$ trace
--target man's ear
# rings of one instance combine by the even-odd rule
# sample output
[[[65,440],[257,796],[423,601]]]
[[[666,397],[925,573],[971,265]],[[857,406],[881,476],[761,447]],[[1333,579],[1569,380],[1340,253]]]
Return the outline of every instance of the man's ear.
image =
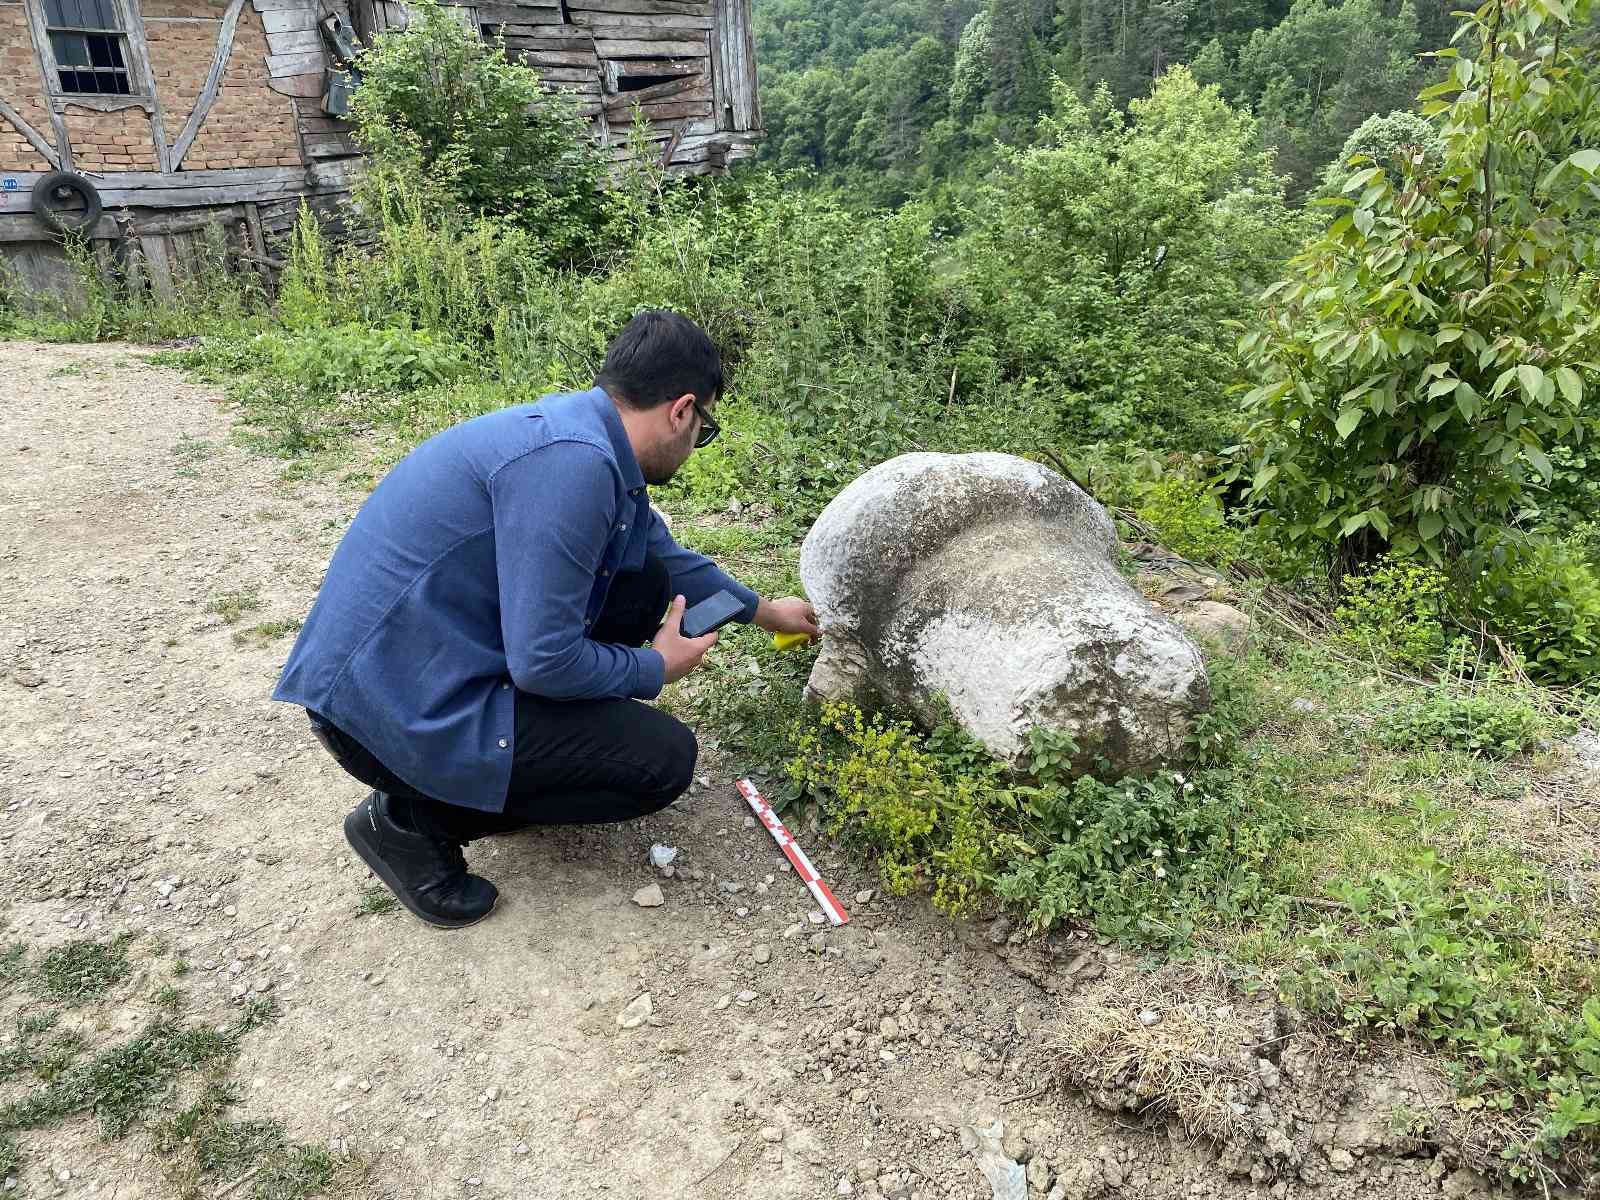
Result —
[[[696,398],[693,393],[685,393],[669,403],[669,415],[671,419],[671,427],[676,430],[693,415],[693,406]]]

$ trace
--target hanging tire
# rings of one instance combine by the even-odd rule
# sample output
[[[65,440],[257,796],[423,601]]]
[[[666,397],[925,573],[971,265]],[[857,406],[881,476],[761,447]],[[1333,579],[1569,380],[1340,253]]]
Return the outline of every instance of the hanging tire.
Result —
[[[103,213],[103,202],[95,186],[83,176],[70,171],[53,171],[40,178],[32,190],[32,209],[37,218],[56,232],[64,234],[86,234],[93,230]],[[74,197],[81,202],[82,208],[74,206]]]

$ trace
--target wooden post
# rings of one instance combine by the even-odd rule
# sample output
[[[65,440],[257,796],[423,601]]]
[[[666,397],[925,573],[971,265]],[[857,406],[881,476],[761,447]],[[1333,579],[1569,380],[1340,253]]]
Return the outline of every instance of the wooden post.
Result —
[[[165,235],[139,236],[138,241],[149,272],[152,290],[159,299],[168,300],[173,299],[174,291],[171,264]]]
[[[250,244],[253,251],[257,256],[265,257],[266,251],[258,204],[252,201],[244,204],[245,219],[247,224]]]

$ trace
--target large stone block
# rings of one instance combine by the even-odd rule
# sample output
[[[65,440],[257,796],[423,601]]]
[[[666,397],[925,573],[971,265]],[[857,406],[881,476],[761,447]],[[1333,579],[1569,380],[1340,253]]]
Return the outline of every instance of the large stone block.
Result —
[[[1116,531],[1106,511],[1074,485],[1046,467],[1002,453],[953,455],[918,453],[887,461],[855,480],[826,507],[803,543],[800,574],[827,633],[807,690],[813,699],[846,698],[901,707],[933,720],[943,697],[960,723],[995,754],[1014,763],[1021,757],[1031,727],[1066,730],[1084,747],[1084,762],[1103,754],[1121,772],[1145,771],[1171,759],[1180,749],[1193,717],[1210,706],[1209,685],[1200,653],[1186,635],[1145,600],[1116,569]]]

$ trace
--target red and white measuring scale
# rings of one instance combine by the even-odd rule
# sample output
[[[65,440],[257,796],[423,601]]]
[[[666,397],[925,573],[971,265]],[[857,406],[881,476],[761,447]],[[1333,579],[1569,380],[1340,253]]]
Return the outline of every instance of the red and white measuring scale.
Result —
[[[738,791],[777,843],[817,901],[822,912],[832,926],[841,926],[849,921],[848,915],[822,880],[809,859],[796,843],[771,806],[748,778],[737,780]]]

